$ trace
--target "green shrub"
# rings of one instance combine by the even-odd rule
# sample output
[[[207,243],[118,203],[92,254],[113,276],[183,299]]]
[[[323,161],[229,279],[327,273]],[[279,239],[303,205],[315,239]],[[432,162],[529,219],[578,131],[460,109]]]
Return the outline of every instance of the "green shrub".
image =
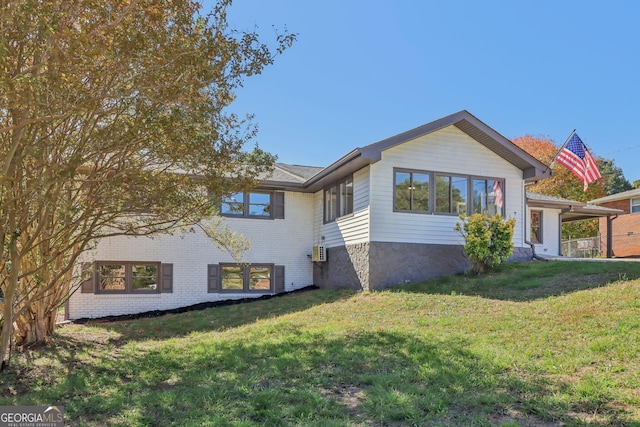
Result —
[[[498,214],[491,216],[476,213],[470,216],[462,215],[460,217],[463,223],[456,223],[455,230],[460,232],[465,239],[464,249],[469,259],[473,262],[472,271],[476,274],[484,273],[488,269],[496,266],[505,261],[512,254],[514,246],[512,240],[514,232],[515,222],[514,218],[505,218]]]

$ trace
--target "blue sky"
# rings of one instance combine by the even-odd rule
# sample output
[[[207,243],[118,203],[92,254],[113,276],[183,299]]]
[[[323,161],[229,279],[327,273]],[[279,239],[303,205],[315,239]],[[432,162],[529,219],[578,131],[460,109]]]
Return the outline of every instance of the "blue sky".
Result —
[[[317,166],[327,166],[355,148],[370,144],[453,113],[465,109],[509,139],[527,134],[547,136],[562,144],[574,128],[595,155],[613,159],[630,182],[640,178],[640,24],[640,1],[522,1],[296,0],[236,0],[229,11],[229,25],[239,30],[258,30],[267,41],[276,39],[273,27],[299,34],[297,42],[260,75],[248,79],[230,110],[239,113],[253,113],[260,130],[256,140],[263,149],[278,155],[281,162]]]

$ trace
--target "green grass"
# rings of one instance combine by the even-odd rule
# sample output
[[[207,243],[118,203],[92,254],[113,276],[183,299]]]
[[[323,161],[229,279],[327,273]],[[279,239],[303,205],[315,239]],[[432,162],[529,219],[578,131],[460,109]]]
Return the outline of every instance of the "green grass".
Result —
[[[59,330],[50,344],[37,348],[14,350],[11,367],[0,375],[0,405],[63,404],[68,425],[164,426],[275,425],[347,426],[352,425],[505,426],[605,425],[640,426],[640,263],[599,263],[537,262],[506,265],[484,277],[452,276],[375,293],[328,290],[310,291],[257,302],[142,320],[67,326]]]

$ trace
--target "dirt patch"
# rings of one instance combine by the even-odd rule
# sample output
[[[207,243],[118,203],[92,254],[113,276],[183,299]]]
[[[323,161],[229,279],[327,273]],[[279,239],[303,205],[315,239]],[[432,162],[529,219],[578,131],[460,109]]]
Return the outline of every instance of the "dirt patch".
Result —
[[[345,414],[358,419],[360,415],[359,407],[365,395],[365,389],[351,384],[341,384],[334,387],[320,389],[321,393],[325,396],[338,402],[345,410]]]

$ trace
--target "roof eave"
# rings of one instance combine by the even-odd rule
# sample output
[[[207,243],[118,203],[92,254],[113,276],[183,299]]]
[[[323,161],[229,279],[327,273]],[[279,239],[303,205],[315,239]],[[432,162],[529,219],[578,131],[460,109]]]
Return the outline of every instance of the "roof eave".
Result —
[[[256,188],[259,190],[271,190],[269,191],[278,190],[286,191],[303,192],[307,192],[305,185],[301,183],[285,182],[281,181],[263,180],[258,185]]]
[[[320,190],[326,186],[343,178],[378,160],[378,159],[364,156],[360,148],[357,148],[341,158],[309,179],[304,185],[307,191],[311,192],[315,192]]]

